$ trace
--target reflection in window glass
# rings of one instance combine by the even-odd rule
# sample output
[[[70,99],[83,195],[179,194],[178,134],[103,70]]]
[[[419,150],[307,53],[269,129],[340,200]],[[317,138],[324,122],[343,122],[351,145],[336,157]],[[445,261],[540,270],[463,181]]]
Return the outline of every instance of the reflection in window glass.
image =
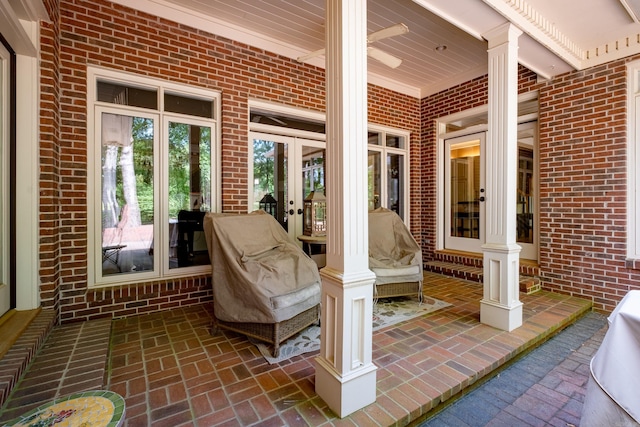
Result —
[[[108,82],[97,82],[97,100],[103,102],[152,109],[157,109],[158,100],[157,99],[157,90],[149,89],[143,89],[131,86],[127,86]]]
[[[368,144],[373,145],[381,145],[381,139],[382,135],[378,132],[368,132]]]
[[[253,210],[261,209],[260,202],[263,201],[264,210],[273,215],[283,227],[286,230],[288,230],[288,219],[286,201],[289,200],[287,184],[288,168],[288,145],[283,143],[277,143],[273,141],[254,139],[253,144],[253,151],[254,155],[253,162],[254,181],[253,185],[254,201]],[[264,205],[268,199],[274,202]]]
[[[529,148],[520,147],[518,151],[519,153],[518,163],[517,204],[516,210],[517,214],[517,242],[533,244],[534,232],[534,205],[533,200],[534,196],[533,192],[534,160],[533,150]]]
[[[386,137],[386,146],[388,147],[404,149],[405,148],[405,144],[404,137],[399,136],[395,135],[387,134]]]
[[[102,168],[102,253],[103,257],[102,272],[104,276],[125,273],[130,274],[154,269],[154,258],[152,249],[154,212],[153,152],[154,138],[154,124],[152,119],[113,114],[102,113],[102,126],[101,160]]]
[[[165,93],[164,100],[164,105],[165,111],[206,118],[214,118],[213,115],[214,102],[211,100],[204,100],[172,94]]]
[[[387,156],[387,208],[394,211],[402,218],[404,217],[403,205],[401,202],[404,191],[404,155],[389,153]]]
[[[381,192],[381,152],[369,151],[368,154],[368,209],[373,210],[381,206],[380,196]]]
[[[209,264],[209,259],[203,227],[204,213],[211,210],[211,127],[169,122],[169,167],[168,172],[169,206],[169,267],[173,268]]]
[[[324,194],[325,190],[325,170],[324,166],[325,160],[325,149],[309,146],[303,146],[302,163],[303,194],[302,195],[304,200],[312,191],[318,191]]]

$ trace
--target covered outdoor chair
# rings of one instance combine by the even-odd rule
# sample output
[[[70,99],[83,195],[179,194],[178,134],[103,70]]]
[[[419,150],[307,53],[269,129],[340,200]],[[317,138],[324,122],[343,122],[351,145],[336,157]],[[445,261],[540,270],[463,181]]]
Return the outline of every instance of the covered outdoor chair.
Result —
[[[369,268],[375,273],[376,277],[374,292],[374,296],[379,298],[416,295],[422,302],[422,288],[423,276],[422,251],[403,221],[394,211],[381,207],[369,212]]]
[[[215,329],[221,328],[233,331],[273,344],[274,357],[278,356],[280,343],[319,320],[320,312],[320,278],[317,266],[288,235],[279,223],[270,215],[262,211],[256,211],[249,214],[224,214],[208,213],[204,220],[204,227],[212,268],[212,276]]]

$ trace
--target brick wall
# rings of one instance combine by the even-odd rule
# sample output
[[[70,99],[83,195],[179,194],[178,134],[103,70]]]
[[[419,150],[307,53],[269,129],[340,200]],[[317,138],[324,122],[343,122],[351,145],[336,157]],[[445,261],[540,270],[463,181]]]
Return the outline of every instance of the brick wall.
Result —
[[[248,98],[266,100],[320,111],[324,110],[324,71],[245,45],[101,0],[79,1],[60,0],[59,63],[44,63],[50,72],[59,67],[59,153],[53,149],[41,150],[41,163],[58,165],[52,174],[58,197],[57,201],[44,196],[40,229],[57,235],[40,244],[45,256],[41,264],[43,306],[57,305],[56,290],[60,293],[61,320],[84,320],[99,317],[128,315],[205,301],[211,298],[209,278],[205,276],[187,279],[128,285],[102,290],[87,290],[87,143],[86,66],[93,65],[140,74],[222,92],[222,209],[228,212],[246,212],[248,117]],[[420,127],[420,100],[369,85],[369,114],[371,122],[411,131],[412,155],[419,155]],[[53,33],[43,33],[43,41],[52,52],[57,42],[54,26]],[[411,219],[418,225],[420,206],[414,203],[411,208]],[[419,182],[419,170],[411,168],[411,189]],[[47,89],[52,85],[43,74],[42,88]],[[48,212],[60,212],[57,227],[55,214],[45,221]],[[412,166],[420,165],[412,158]],[[43,128],[47,119],[43,117]]]
[[[544,85],[540,92],[540,196],[541,225],[540,264],[545,287],[552,290],[592,298],[596,309],[608,311],[631,289],[640,289],[640,271],[626,268],[625,262],[626,250],[626,78],[625,61],[618,61],[562,76]]]
[[[58,106],[60,101],[59,62],[60,55],[59,22],[59,5],[57,0],[44,1],[51,22],[41,24],[41,41],[40,131],[40,202],[39,222],[40,268],[39,273],[41,280],[40,295],[46,306],[59,311],[59,299],[61,250],[60,239],[63,223],[60,213],[60,127],[60,116]]]
[[[545,289],[593,299],[595,309],[610,312],[627,291],[640,288],[640,271],[629,268],[626,263],[626,174],[626,80],[625,61],[619,61],[579,72],[567,73],[548,82],[537,82],[534,74],[520,66],[519,73],[519,93],[539,90],[540,240],[540,271]],[[487,103],[487,78],[480,78],[421,100],[423,167],[422,185],[430,195],[423,201],[422,240],[426,261],[435,257],[435,188],[436,136],[435,119],[447,115]]]

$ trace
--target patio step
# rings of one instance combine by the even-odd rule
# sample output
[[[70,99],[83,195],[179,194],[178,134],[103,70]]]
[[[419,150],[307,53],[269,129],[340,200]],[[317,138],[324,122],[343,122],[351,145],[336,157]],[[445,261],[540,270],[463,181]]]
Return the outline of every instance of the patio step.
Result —
[[[22,333],[11,338],[6,338],[13,342],[1,357],[0,355],[0,408],[2,408],[9,395],[36,354],[53,328],[56,322],[55,311],[48,309],[37,310],[36,315],[28,320],[28,325],[24,328],[18,328]],[[17,326],[11,325],[11,321],[1,326],[12,328]],[[23,315],[11,316],[14,318],[18,318]]]
[[[482,283],[483,279],[483,268],[475,266],[441,261],[430,261],[424,264],[424,270],[432,272],[476,282]],[[520,292],[527,294],[531,294],[541,290],[541,281],[539,277],[535,276],[523,275],[521,272],[520,277]]]

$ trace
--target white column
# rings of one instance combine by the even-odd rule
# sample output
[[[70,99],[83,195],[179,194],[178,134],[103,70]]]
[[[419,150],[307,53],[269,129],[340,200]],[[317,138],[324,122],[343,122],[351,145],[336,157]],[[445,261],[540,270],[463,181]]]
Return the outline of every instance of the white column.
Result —
[[[517,128],[518,38],[522,31],[510,24],[505,24],[483,35],[488,41],[488,133],[485,152],[486,163],[485,196],[485,222],[486,238],[483,247],[484,289],[480,315],[481,322],[500,329],[510,331],[522,325],[522,304],[519,300],[519,255],[521,248],[516,243],[516,195],[517,173]]]
[[[338,416],[343,417],[376,401],[376,368],[372,361],[372,299],[375,276],[368,268],[367,154],[367,69],[366,38],[367,13],[366,0],[326,0],[326,73],[327,109],[327,264],[321,271],[322,281],[322,299],[321,350],[316,362],[316,392]]]

